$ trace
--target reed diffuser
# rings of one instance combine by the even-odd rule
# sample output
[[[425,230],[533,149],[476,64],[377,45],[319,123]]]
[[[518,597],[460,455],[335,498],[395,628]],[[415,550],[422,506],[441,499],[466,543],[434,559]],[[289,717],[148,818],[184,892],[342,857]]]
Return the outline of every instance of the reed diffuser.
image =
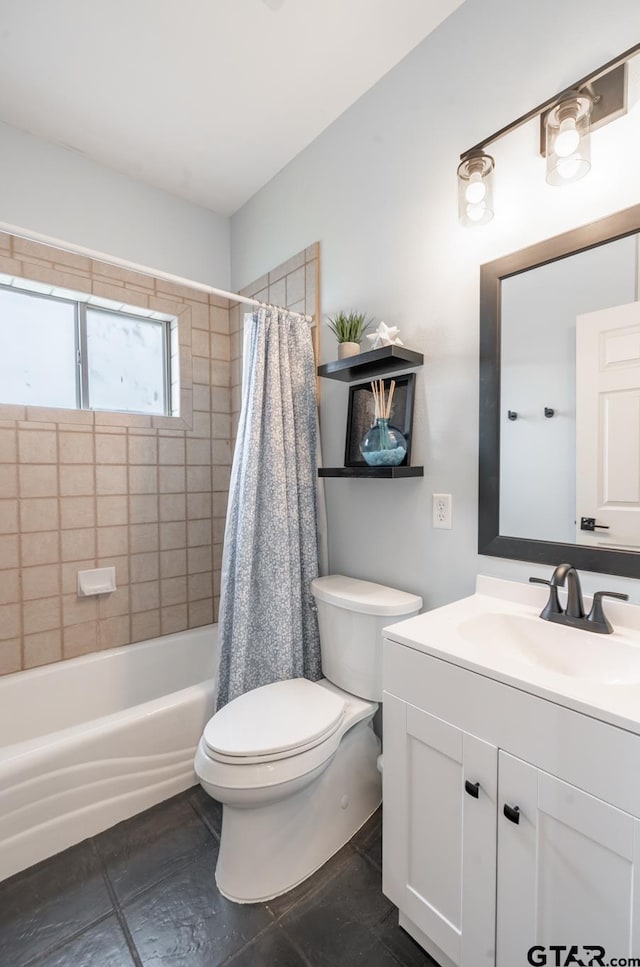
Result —
[[[389,425],[396,380],[391,380],[388,395],[385,386],[385,380],[371,381],[371,387],[374,403],[374,416],[375,422],[365,436],[360,446],[361,453],[366,463],[371,467],[397,466],[401,464],[406,456],[406,441],[404,435],[396,428]]]

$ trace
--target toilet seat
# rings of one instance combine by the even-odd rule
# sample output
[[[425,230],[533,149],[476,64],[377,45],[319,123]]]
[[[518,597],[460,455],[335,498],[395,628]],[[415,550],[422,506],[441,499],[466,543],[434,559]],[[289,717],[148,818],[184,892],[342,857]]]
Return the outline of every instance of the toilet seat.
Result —
[[[285,754],[279,753],[259,757],[225,756],[221,753],[211,753],[202,735],[195,757],[195,770],[201,782],[213,797],[224,803],[252,805],[281,796],[285,790],[307,782],[327,766],[337,750],[344,735],[358,723],[372,718],[378,707],[377,703],[360,699],[341,690],[323,678],[319,683],[307,683],[315,689],[326,692],[338,700],[343,711],[336,727],[310,747],[298,748]],[[270,689],[274,686],[263,686]]]
[[[263,763],[299,755],[325,742],[339,729],[344,717],[346,704],[342,695],[303,678],[277,682],[255,689],[236,698],[212,717],[205,728],[203,736],[204,745],[209,756],[216,761],[236,765]]]

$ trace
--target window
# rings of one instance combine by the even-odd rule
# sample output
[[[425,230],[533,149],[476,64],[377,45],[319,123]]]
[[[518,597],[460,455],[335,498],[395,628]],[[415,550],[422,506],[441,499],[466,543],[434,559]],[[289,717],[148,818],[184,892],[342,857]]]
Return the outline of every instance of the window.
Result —
[[[16,279],[12,286],[0,285],[0,402],[7,403],[164,415],[172,414],[170,360],[177,343],[177,320],[132,306],[120,306],[77,293],[69,299],[60,288],[48,294],[30,290],[28,281]]]

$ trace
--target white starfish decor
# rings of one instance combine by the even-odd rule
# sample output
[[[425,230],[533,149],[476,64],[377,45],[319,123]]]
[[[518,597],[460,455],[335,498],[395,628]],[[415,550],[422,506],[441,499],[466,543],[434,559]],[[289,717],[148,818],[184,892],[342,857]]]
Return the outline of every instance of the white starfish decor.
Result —
[[[371,349],[377,349],[382,347],[391,345],[404,346],[404,344],[399,337],[399,328],[395,326],[388,326],[385,322],[381,321],[378,326],[377,330],[373,334],[368,334],[366,338],[371,342]]]

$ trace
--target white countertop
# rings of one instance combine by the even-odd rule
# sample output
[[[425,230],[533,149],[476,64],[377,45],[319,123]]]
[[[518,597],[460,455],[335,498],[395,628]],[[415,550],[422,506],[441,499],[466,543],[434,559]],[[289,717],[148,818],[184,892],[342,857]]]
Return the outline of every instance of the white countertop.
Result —
[[[609,635],[580,630],[545,621],[538,616],[549,596],[547,588],[478,575],[475,594],[446,606],[388,626],[384,630],[385,637],[419,651],[630,731],[640,734],[640,606],[604,599],[604,609],[615,630]],[[585,596],[585,611],[589,610],[592,601]]]

